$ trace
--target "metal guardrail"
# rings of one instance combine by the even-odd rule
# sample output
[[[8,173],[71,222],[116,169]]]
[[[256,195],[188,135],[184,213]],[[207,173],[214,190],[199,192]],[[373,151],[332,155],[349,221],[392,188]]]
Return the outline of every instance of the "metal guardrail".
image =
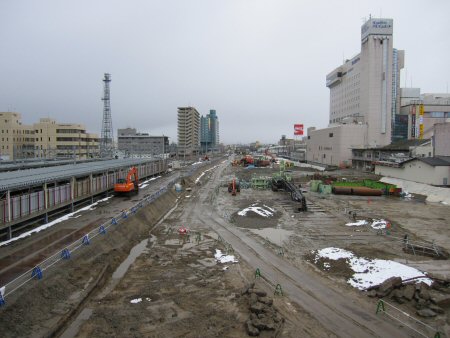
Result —
[[[110,228],[117,226],[129,217],[133,215],[141,208],[151,203],[168,190],[175,180],[173,180],[167,184],[167,186],[160,189],[137,203],[128,210],[124,210],[110,220],[100,225],[96,228],[87,233],[77,240],[70,244],[60,251],[57,252],[38,264],[33,268],[27,271],[6,284],[1,289],[1,294],[0,305],[5,302],[5,298],[13,293],[30,281],[34,279],[42,279],[44,272],[62,260],[70,259],[73,253],[85,246],[90,245],[92,241],[96,240],[100,237],[105,235]]]
[[[6,284],[0,288],[0,306],[5,305],[5,298],[15,292],[29,282],[35,279],[43,279],[43,272],[47,270],[59,262],[65,260],[70,259],[73,253],[85,246],[90,245],[92,241],[95,241],[105,235],[110,228],[113,229],[128,218],[136,213],[139,209],[148,205],[154,201],[171,188],[179,178],[174,178],[166,184],[167,185],[156,192],[146,197],[128,209],[122,211],[110,220],[98,226],[99,227],[92,230],[60,251],[57,252],[35,266]],[[196,170],[205,165],[203,164],[194,166],[184,173],[184,177],[193,175]]]

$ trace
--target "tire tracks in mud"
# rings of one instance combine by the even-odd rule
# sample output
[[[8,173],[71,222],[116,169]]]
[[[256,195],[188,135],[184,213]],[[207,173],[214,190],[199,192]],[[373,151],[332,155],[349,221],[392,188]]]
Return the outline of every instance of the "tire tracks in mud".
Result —
[[[371,312],[366,305],[360,304],[350,296],[346,297],[320,280],[318,276],[310,275],[310,271],[299,269],[276,255],[254,239],[221,218],[211,204],[198,203],[199,200],[206,201],[226,166],[221,165],[201,188],[194,192],[198,197],[185,204],[181,217],[192,222],[213,230],[228,242],[247,264],[259,269],[266,280],[273,285],[281,284],[289,299],[297,304],[306,312],[312,315],[326,329],[340,337],[412,337],[411,333],[406,331],[394,323],[385,321]]]

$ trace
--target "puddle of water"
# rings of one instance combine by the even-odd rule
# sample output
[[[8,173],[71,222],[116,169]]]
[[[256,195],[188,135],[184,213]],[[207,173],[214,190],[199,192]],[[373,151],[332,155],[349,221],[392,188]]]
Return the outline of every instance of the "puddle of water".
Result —
[[[277,245],[282,246],[283,242],[288,240],[289,236],[293,235],[295,233],[292,231],[276,228],[265,228],[263,229],[250,229],[250,231],[264,238],[266,238],[271,242]]]
[[[119,282],[122,277],[124,276],[128,269],[134,262],[139,255],[145,252],[148,252],[147,248],[148,241],[152,242],[156,239],[152,237],[149,239],[145,239],[131,249],[130,253],[128,256],[119,266],[113,273],[112,278],[104,289],[100,293],[97,297],[97,299],[102,299],[112,291]]]
[[[78,333],[80,328],[84,321],[88,320],[92,314],[93,310],[89,308],[84,308],[78,316],[64,332],[60,337],[61,338],[71,338],[75,337]]]
[[[127,258],[123,261],[115,271],[112,276],[113,279],[119,279],[123,277],[127,271],[129,267],[133,264],[137,257],[145,250],[149,240],[148,238],[142,241],[131,249],[130,253]]]

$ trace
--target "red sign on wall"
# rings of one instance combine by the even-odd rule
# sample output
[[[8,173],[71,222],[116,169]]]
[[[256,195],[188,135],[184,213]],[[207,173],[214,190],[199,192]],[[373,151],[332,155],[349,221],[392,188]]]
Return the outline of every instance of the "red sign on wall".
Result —
[[[294,135],[303,135],[303,124],[294,124]]]

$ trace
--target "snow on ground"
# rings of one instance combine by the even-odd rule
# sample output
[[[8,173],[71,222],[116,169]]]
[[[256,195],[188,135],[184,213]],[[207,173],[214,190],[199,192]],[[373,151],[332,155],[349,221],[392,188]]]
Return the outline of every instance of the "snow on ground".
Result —
[[[145,181],[140,184],[139,183],[139,188],[141,188],[141,189],[146,187],[150,184],[147,183],[157,179],[161,177],[162,176],[156,176],[158,177],[153,177]]]
[[[315,262],[317,262],[319,258],[327,258],[331,260],[346,259],[354,273],[352,277],[347,280],[350,285],[361,290],[364,290],[371,286],[379,284],[392,277],[400,277],[404,280],[416,277],[424,277],[414,280],[417,282],[423,282],[431,286],[432,280],[426,277],[426,273],[409,266],[391,260],[373,259],[369,259],[362,257],[355,256],[352,252],[339,248],[329,247],[316,251]]]
[[[382,219],[378,220],[373,220],[371,227],[374,229],[385,229],[387,226],[388,222]]]
[[[445,205],[450,205],[450,189],[446,188],[436,187],[426,184],[400,179],[388,177],[384,177],[379,181],[396,185],[404,191],[414,194],[418,194],[427,196],[426,201],[431,202],[441,203]]]
[[[344,225],[348,226],[352,226],[350,227],[357,226],[363,226],[368,224],[369,223],[365,220],[358,220],[358,221],[351,223],[347,223]]]
[[[220,165],[216,165],[216,166],[210,168],[201,173],[199,177],[195,180],[195,183],[198,183],[202,176],[209,171],[213,170],[219,166]]]
[[[242,216],[246,216],[247,212],[251,211],[260,215],[264,217],[268,217],[273,216],[273,215],[275,211],[274,209],[269,207],[265,205],[261,206],[257,206],[258,203],[255,203],[250,206],[238,212],[238,215]]]
[[[221,263],[229,263],[229,262],[233,263],[237,263],[238,261],[235,257],[234,255],[226,255],[221,252],[221,250],[217,249],[216,248],[216,252],[214,256],[217,261]]]
[[[136,304],[142,302],[142,298],[136,298],[138,299],[134,299],[130,300],[130,303]]]
[[[18,236],[6,241],[0,242],[0,247],[6,245],[10,244],[10,243],[15,241],[29,236],[33,234],[33,233],[37,233],[50,227],[58,223],[62,222],[71,218],[75,218],[79,217],[79,215],[75,216],[77,214],[83,211],[92,210],[96,209],[94,207],[100,203],[106,201],[111,198],[113,197],[111,196],[100,200],[92,204],[82,208],[74,212],[65,215],[59,218],[48,223],[33,229]]]

